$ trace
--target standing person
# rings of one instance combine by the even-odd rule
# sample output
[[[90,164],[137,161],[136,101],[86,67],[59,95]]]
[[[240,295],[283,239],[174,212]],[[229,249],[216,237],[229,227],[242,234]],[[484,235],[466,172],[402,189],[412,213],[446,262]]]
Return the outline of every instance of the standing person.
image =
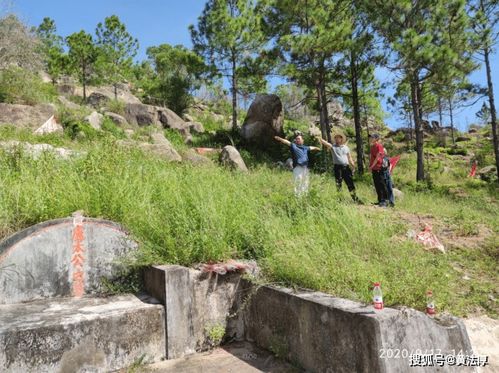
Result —
[[[309,186],[309,155],[311,151],[320,151],[320,148],[312,146],[308,146],[304,145],[304,140],[302,135],[297,135],[295,138],[293,143],[278,136],[273,137],[278,141],[290,147],[293,163],[294,189],[295,195],[299,197],[307,193]]]
[[[356,194],[352,170],[355,170],[355,164],[351,156],[350,148],[346,144],[346,138],[344,134],[338,134],[340,133],[334,135],[335,144],[331,144],[322,138],[318,138],[323,145],[330,150],[332,155],[335,179],[338,191],[341,191],[342,185],[342,181],[344,180],[352,197],[355,202],[361,203]]]
[[[370,134],[370,142],[371,146],[370,151],[370,164],[369,168],[372,172],[373,180],[377,195],[378,201],[377,205],[381,207],[386,207],[388,203],[388,192],[386,183],[385,178],[385,172],[383,169],[383,160],[385,153],[384,148],[380,142],[380,136],[377,134]]]

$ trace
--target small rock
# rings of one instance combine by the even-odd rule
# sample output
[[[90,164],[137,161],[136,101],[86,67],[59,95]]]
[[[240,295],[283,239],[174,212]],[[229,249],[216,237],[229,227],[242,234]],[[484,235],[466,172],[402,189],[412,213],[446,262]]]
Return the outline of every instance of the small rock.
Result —
[[[52,115],[42,126],[37,129],[34,133],[39,135],[44,134],[55,133],[59,132],[62,133],[63,131],[63,126],[58,123],[57,122],[54,116]]]
[[[94,110],[91,114],[84,118],[90,124],[90,126],[96,130],[101,130],[103,118],[104,118],[103,115],[95,111]]]
[[[228,145],[223,148],[220,156],[220,160],[221,164],[227,167],[244,172],[248,172],[247,166],[245,164],[240,154],[235,147]]]
[[[208,158],[204,156],[199,154],[195,151],[193,149],[189,149],[188,151],[182,154],[182,158],[184,162],[186,162],[190,163],[194,165],[204,165],[213,164],[213,162]]]
[[[119,126],[123,126],[127,124],[127,123],[126,119],[122,116],[115,113],[110,112],[106,111],[105,113],[104,111],[104,115],[111,119],[115,124]]]
[[[400,199],[404,197],[404,193],[398,189],[394,188],[393,187],[393,192],[394,196],[398,199]]]
[[[457,142],[461,142],[470,141],[471,139],[471,138],[464,136],[458,136],[455,141]]]
[[[65,96],[60,96],[59,95],[58,100],[64,107],[74,110],[80,109],[81,107],[81,106],[73,102],[68,100]]]

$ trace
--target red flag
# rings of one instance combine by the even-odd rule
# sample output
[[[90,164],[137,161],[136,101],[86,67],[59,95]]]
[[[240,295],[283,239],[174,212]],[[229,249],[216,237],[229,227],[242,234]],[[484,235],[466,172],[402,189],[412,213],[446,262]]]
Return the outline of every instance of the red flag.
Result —
[[[469,174],[468,177],[475,177],[477,167],[477,163],[475,160],[473,163]]]
[[[397,156],[390,158],[390,174],[392,174],[393,170],[397,164],[401,157],[401,155],[397,155]]]

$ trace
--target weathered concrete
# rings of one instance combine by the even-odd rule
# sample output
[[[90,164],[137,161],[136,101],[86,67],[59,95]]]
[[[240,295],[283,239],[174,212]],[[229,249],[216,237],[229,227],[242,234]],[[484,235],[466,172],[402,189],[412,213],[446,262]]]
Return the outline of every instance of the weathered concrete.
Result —
[[[278,349],[289,360],[295,362],[307,370],[313,372],[407,372],[453,372],[457,368],[449,365],[442,367],[409,367],[409,359],[405,354],[414,354],[418,350],[428,354],[432,352],[448,355],[461,350],[472,354],[472,349],[464,326],[460,320],[450,317],[440,322],[431,318],[420,312],[411,309],[399,310],[387,308],[380,312],[375,312],[372,306],[368,306],[352,301],[333,297],[320,292],[304,291],[294,292],[289,289],[263,286],[256,291],[244,316],[246,339],[255,341],[260,347],[271,350]],[[395,355],[399,353],[398,358],[383,358],[389,351]],[[459,372],[474,371],[470,368],[460,367]]]
[[[105,298],[69,298],[40,300],[22,304],[0,305],[0,371],[12,373],[43,372],[71,373],[78,372],[107,372],[129,366],[143,356],[146,362],[159,361],[164,355],[164,308],[151,298],[146,298],[142,301],[134,296],[128,295]]]
[[[449,317],[433,319],[422,313],[411,309],[399,310],[388,308],[376,313],[372,306],[311,291],[294,291],[290,289],[267,286],[258,286],[236,275],[223,275],[207,277],[198,271],[179,266],[154,266],[145,273],[145,287],[149,293],[165,304],[167,357],[172,360],[201,350],[209,344],[210,326],[221,326],[225,328],[224,340],[247,340],[311,372],[379,372],[383,373],[400,372],[453,372],[457,367],[446,365],[442,367],[410,367],[409,355],[421,353],[449,355],[459,351],[472,356],[472,349],[465,327],[459,319]],[[471,372],[472,368],[460,367],[458,372]]]
[[[223,276],[210,275],[196,270],[180,266],[154,266],[145,271],[144,284],[146,291],[165,305],[166,329],[166,346],[168,359],[173,359],[207,349],[213,342],[210,338],[210,332],[216,328],[226,328],[229,315],[236,310],[234,302],[241,278],[241,274],[230,274]]]
[[[137,247],[135,243],[129,239],[127,233],[118,225],[109,221],[79,217],[47,221],[28,228],[13,235],[0,243],[0,304],[24,302],[36,299],[59,296],[81,296],[100,292],[102,287],[102,277],[112,280],[120,266],[117,260]]]
[[[143,371],[147,372],[164,373],[219,373],[223,372],[254,373],[264,372],[273,373],[297,373],[302,372],[302,370],[278,359],[267,351],[262,350],[248,343],[233,343],[222,348],[217,348],[211,351],[192,355],[182,358],[160,362],[143,367]]]

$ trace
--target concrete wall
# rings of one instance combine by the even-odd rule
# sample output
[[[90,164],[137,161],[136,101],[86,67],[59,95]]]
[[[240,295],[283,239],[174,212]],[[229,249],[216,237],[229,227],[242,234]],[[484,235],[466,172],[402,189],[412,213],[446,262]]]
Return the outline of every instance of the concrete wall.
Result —
[[[101,278],[105,277],[111,280],[119,267],[118,259],[135,248],[136,244],[129,239],[126,232],[117,224],[103,220],[75,217],[44,222],[31,227],[17,233],[0,243],[0,304],[16,303],[37,299],[59,296],[73,296],[80,297],[86,294],[101,292]]]
[[[162,305],[148,303],[148,299],[140,299],[131,295],[106,298],[76,298],[44,299],[21,304],[0,305],[0,371],[12,373],[41,373],[48,372],[67,373],[84,372],[103,373],[127,367],[140,359],[146,362],[159,361],[164,355],[165,350],[164,327],[164,309]]]
[[[409,309],[399,310],[387,308],[380,312],[375,312],[372,306],[334,297],[320,292],[304,291],[295,292],[290,289],[256,285],[235,275],[206,278],[198,271],[178,266],[155,266],[145,273],[145,286],[149,293],[165,304],[166,314],[167,355],[169,359],[180,357],[202,349],[207,339],[206,326],[220,323],[226,327],[225,339],[247,340],[282,357],[311,372],[329,373],[336,372],[396,373],[401,372],[453,372],[457,367],[410,367],[408,355],[420,353],[448,355],[461,350],[471,356],[472,350],[465,327],[459,319],[449,317],[439,320],[433,319],[420,312]],[[461,367],[459,373],[473,370]]]
[[[213,342],[210,338],[210,333],[217,328],[226,328],[231,313],[235,311],[236,307],[235,301],[241,278],[240,274],[230,274],[222,276],[210,275],[197,270],[179,266],[154,266],[145,271],[144,283],[146,291],[165,305],[166,329],[166,354],[169,359],[173,359],[207,349]]]
[[[464,326],[460,320],[449,317],[439,322],[420,312],[411,309],[399,310],[387,308],[379,312],[375,311],[372,306],[334,297],[318,292],[304,291],[294,292],[290,289],[262,286],[254,293],[245,316],[245,328],[246,338],[255,342],[259,346],[277,353],[311,372],[394,372],[452,372],[459,368],[447,365],[443,367],[410,367],[409,359],[405,353],[442,354],[446,355],[456,353],[461,350],[471,356],[472,349]],[[459,372],[473,371],[460,367]]]

